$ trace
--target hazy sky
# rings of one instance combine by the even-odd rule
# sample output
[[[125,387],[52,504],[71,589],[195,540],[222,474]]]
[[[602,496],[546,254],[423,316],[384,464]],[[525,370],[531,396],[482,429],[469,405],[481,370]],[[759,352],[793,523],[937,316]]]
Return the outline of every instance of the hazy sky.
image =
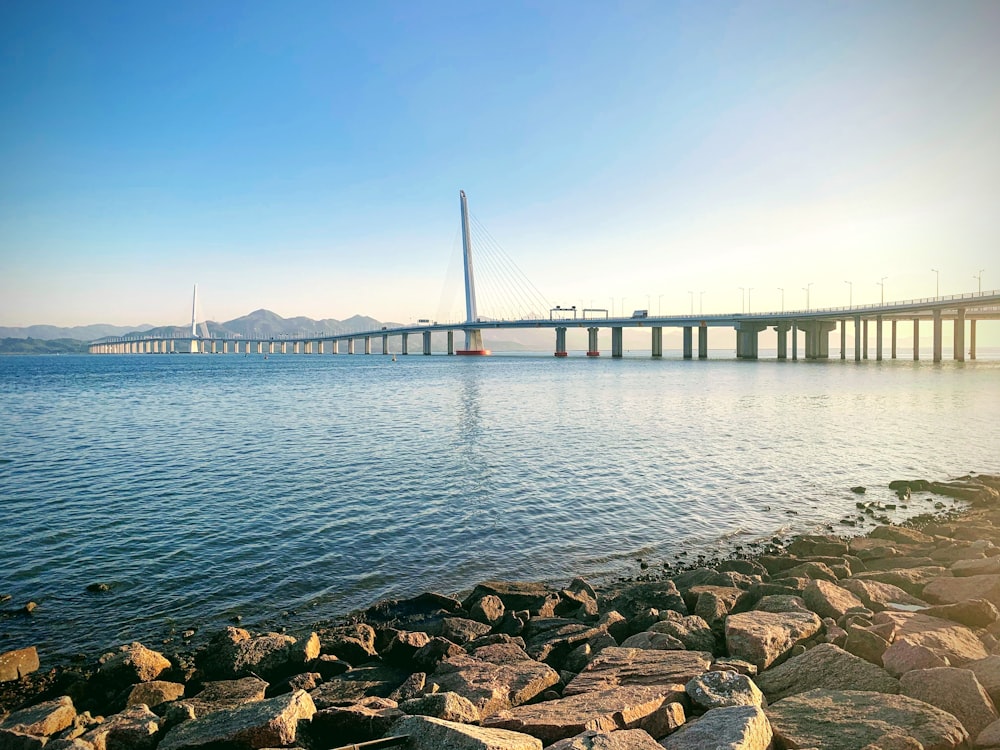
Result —
[[[933,296],[938,268],[941,294],[975,291],[980,268],[984,289],[1000,288],[1000,2],[580,2],[307,2],[44,2],[9,0],[0,4],[0,325],[184,323],[189,317],[191,285],[199,283],[203,316],[222,321],[264,307],[286,316],[345,318],[357,313],[401,322],[462,312],[457,288],[445,286],[458,251],[458,190],[467,191],[472,212],[551,304],[643,307],[683,313],[694,298],[705,312],[739,311],[747,287],[752,310],[776,309],[805,308],[807,283],[812,307],[879,301],[884,286],[886,300]]]

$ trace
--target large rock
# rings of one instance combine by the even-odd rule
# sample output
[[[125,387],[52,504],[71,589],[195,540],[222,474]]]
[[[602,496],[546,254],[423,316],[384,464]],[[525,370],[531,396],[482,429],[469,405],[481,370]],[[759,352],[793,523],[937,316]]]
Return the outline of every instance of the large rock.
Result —
[[[542,743],[536,738],[520,733],[494,728],[488,728],[450,722],[430,717],[418,716],[411,716],[400,720],[390,731],[393,736],[409,735],[405,750],[542,750]]]
[[[17,680],[26,675],[39,669],[40,664],[36,648],[33,646],[26,648],[10,651],[0,654],[0,682]]]
[[[71,725],[76,716],[76,711],[71,699],[67,695],[53,700],[44,702],[12,713],[0,723],[0,730],[8,731],[37,736],[49,736],[61,731]]]
[[[332,655],[347,662],[353,666],[358,666],[377,656],[375,645],[375,630],[365,622],[349,625],[336,627],[319,631],[319,635],[322,653]]]
[[[903,675],[900,680],[900,693],[937,707],[957,717],[973,739],[990,724],[1000,718],[992,700],[973,672],[967,669],[947,668],[913,670]]]
[[[922,597],[925,586],[932,581],[949,575],[949,571],[945,567],[935,566],[906,569],[896,569],[880,571],[869,571],[856,574],[851,579],[875,581],[890,584],[898,587],[915,597]]]
[[[926,750],[949,750],[963,746],[970,738],[959,720],[950,714],[923,702],[904,696],[862,691],[842,691],[817,689],[787,697],[765,709],[779,747],[796,748],[821,748],[825,750],[856,750],[877,741],[886,734],[900,731],[920,742]]]
[[[661,746],[667,750],[748,750],[766,750],[771,747],[772,737],[772,730],[765,713],[757,706],[733,706],[712,709],[696,720],[688,723],[661,742]]]
[[[652,650],[685,650],[685,646],[683,642],[671,635],[665,633],[649,631],[643,631],[627,638],[621,643],[621,647],[626,648],[632,648]]]
[[[133,705],[122,712],[109,717],[95,728],[82,736],[82,740],[90,743],[95,750],[148,750],[156,746],[159,739],[160,719],[144,705]]]
[[[608,635],[603,628],[596,628],[571,619],[559,618],[539,618],[530,619],[524,630],[523,636],[526,643],[526,651],[533,659],[547,663],[558,669],[570,651],[585,642],[601,644],[601,648],[610,645],[618,645]]]
[[[151,708],[164,703],[178,700],[184,696],[185,688],[183,684],[157,680],[135,685],[131,690],[126,701],[127,706],[143,704]]]
[[[687,682],[685,689],[696,711],[706,711],[716,708],[731,706],[762,706],[763,696],[760,690],[749,677],[735,672],[709,671]]]
[[[417,715],[430,716],[444,720],[461,723],[476,723],[481,719],[478,709],[466,698],[454,692],[439,692],[407,700],[399,704],[399,709],[408,715]]]
[[[685,649],[695,651],[716,652],[717,648],[716,636],[708,624],[703,618],[696,616],[684,616],[671,610],[661,613],[661,620],[650,627],[649,631],[660,633],[672,636],[680,641]]]
[[[618,729],[643,729],[655,737],[665,735],[674,723],[672,714],[678,709],[670,707],[677,695],[661,688],[635,686],[586,693],[519,707],[497,713],[485,719],[482,725],[526,733],[549,743],[578,734],[586,730],[611,731]]]
[[[862,601],[854,594],[848,590],[836,584],[821,579],[817,579],[810,582],[806,587],[803,593],[805,604],[814,612],[822,618],[830,617],[838,621],[850,609],[864,606]]]
[[[268,680],[285,677],[300,670],[303,664],[318,657],[322,648],[318,635],[314,633],[301,642],[290,636],[276,633],[252,636],[248,631],[228,626],[224,631],[213,637],[208,647],[199,654],[197,662],[207,676],[217,679],[230,679],[256,675]]]
[[[832,644],[820,644],[809,650],[759,674],[756,679],[757,686],[763,691],[769,702],[773,703],[794,694],[818,688],[842,690],[858,690],[887,693],[899,693],[899,682],[885,670]]]
[[[587,664],[583,670],[567,684],[563,692],[565,696],[626,686],[656,687],[660,686],[683,690],[683,685],[695,677],[707,671],[711,663],[711,654],[706,652],[645,650],[612,647],[605,649]]]
[[[985,658],[988,654],[982,643],[970,629],[948,620],[932,617],[916,612],[898,612],[884,611],[875,615],[874,622],[878,624],[891,624],[895,627],[893,642],[883,655],[883,663],[887,665],[893,658],[893,651],[901,648],[901,644],[924,647],[947,660],[948,665],[959,666],[969,661]]]
[[[308,737],[317,745],[324,747],[341,746],[347,743],[357,743],[368,742],[384,735],[405,714],[395,706],[395,702],[382,698],[369,698],[363,703],[348,707],[338,707],[321,710],[314,713],[308,727]]]
[[[546,747],[545,750],[662,750],[662,746],[655,741],[645,730],[621,730],[609,732],[602,732],[589,730],[574,737],[564,739]]]
[[[471,611],[482,598],[489,596],[496,597],[503,603],[505,610],[512,611],[528,610],[533,616],[552,617],[555,613],[555,608],[562,600],[556,591],[541,583],[529,582],[487,581],[477,585],[462,604],[466,611]]]
[[[985,658],[965,663],[962,667],[973,671],[977,679],[990,696],[995,705],[1000,705],[1000,655],[991,655]]]
[[[147,648],[140,643],[135,642],[127,646],[123,646],[119,652],[107,660],[98,670],[98,675],[101,679],[117,685],[126,685],[154,680],[165,670],[170,668],[171,664],[162,654]]]
[[[461,655],[441,662],[433,674],[428,676],[428,683],[437,685],[440,692],[453,691],[469,699],[483,717],[527,702],[559,682],[559,674],[549,666],[528,659],[497,664],[467,655]]]
[[[348,706],[359,702],[366,697],[387,697],[400,687],[409,676],[408,672],[393,667],[380,665],[360,667],[328,679],[317,688],[309,692],[318,709],[339,706]]]
[[[922,610],[922,614],[949,620],[965,625],[971,628],[987,628],[1000,618],[1000,612],[994,604],[984,599],[971,599],[952,604],[932,606]]]
[[[822,627],[820,617],[810,613],[772,613],[754,611],[732,615],[726,620],[725,631],[726,644],[730,656],[742,659],[754,664],[760,669],[764,669],[790,652],[793,646],[816,635]]]
[[[944,577],[933,579],[927,583],[923,590],[922,598],[933,604],[953,604],[969,599],[984,599],[996,605],[1000,605],[1000,575],[994,574],[985,574],[960,577]]]
[[[866,607],[876,612],[884,610],[891,603],[898,603],[919,606],[926,606],[926,602],[912,595],[898,586],[873,580],[865,580],[852,578],[840,581],[838,585],[856,595]]]
[[[231,709],[220,710],[199,718],[182,723],[169,730],[157,750],[183,750],[210,747],[227,743],[253,749],[292,745],[296,740],[299,720],[310,720],[317,710],[309,694],[300,690],[293,693]]]
[[[676,584],[670,580],[630,585],[621,591],[612,599],[605,603],[603,609],[616,610],[623,614],[626,618],[631,619],[640,613],[653,609],[660,611],[672,610],[684,615],[690,614]]]

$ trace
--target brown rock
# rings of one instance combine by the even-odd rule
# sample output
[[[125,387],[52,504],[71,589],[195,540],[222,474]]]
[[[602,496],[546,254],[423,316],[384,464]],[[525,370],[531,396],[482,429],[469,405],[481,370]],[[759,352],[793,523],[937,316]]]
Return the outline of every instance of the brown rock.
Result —
[[[576,735],[587,730],[608,731],[619,729],[644,729],[655,737],[666,733],[668,706],[673,695],[659,688],[633,686],[585,693],[531,705],[522,706],[495,714],[483,720],[484,726],[501,728],[529,734],[548,743]]]
[[[312,716],[309,728],[309,735],[314,741],[318,740],[325,747],[331,743],[335,746],[340,746],[346,743],[362,743],[377,739],[388,732],[395,723],[405,715],[393,702],[377,698],[368,702],[346,707],[333,707],[315,712]]]
[[[985,628],[996,622],[1000,615],[995,604],[983,599],[971,599],[951,604],[934,606],[921,610],[922,614],[949,620],[965,625],[971,628]]]
[[[699,718],[686,724],[676,732],[665,739],[660,745],[668,750],[766,750],[772,746],[772,730],[765,713],[757,706],[734,706],[712,709]]]
[[[129,706],[125,711],[109,717],[96,728],[85,734],[81,739],[89,743],[97,750],[146,750],[155,747],[160,736],[159,731],[160,719],[144,705]]]
[[[555,607],[561,600],[556,592],[544,584],[532,582],[487,581],[477,585],[461,605],[469,612],[481,598],[488,596],[495,596],[501,600],[506,611],[526,610],[533,616],[550,617],[554,615]]]
[[[676,651],[658,651],[613,647],[605,649],[588,664],[583,671],[567,684],[563,692],[564,696],[628,686],[657,687],[668,687],[682,695],[684,684],[707,670],[711,662],[711,654],[706,652]]]
[[[928,750],[949,750],[962,747],[969,735],[956,717],[923,702],[904,696],[862,691],[839,691],[818,689],[791,696],[769,706],[765,711],[772,727],[776,743],[779,747],[818,748],[825,750],[855,750],[877,741],[888,733],[903,733],[917,740]]]
[[[942,668],[909,671],[900,678],[900,693],[937,707],[957,717],[971,736],[975,737],[990,724],[1000,718],[991,699],[970,669]]]
[[[980,748],[991,748],[1000,747],[1000,719],[984,728],[976,738],[975,747]]]
[[[309,720],[316,712],[316,708],[308,694],[302,691],[231,709],[220,710],[199,718],[181,723],[168,731],[157,750],[191,750],[227,743],[253,748],[262,748],[292,745],[296,740],[299,720]]]
[[[26,648],[10,651],[0,654],[0,682],[13,681],[39,669],[40,665],[36,648],[34,646]]]
[[[208,677],[219,679],[235,679],[241,677],[257,675],[266,679],[279,679],[295,672],[304,662],[307,648],[318,652],[320,645],[319,639],[300,644],[291,636],[275,633],[253,636],[247,631],[230,626],[211,639],[209,646],[198,655],[198,663]]]
[[[491,625],[491,626],[500,621],[503,617],[505,613],[505,607],[502,600],[497,596],[490,594],[486,594],[474,602],[469,611],[472,618],[478,621]]]
[[[762,597],[754,606],[753,610],[773,613],[796,612],[800,612],[807,613],[811,611],[806,605],[805,601],[802,596],[794,595],[787,595],[773,594]]]
[[[621,643],[621,647],[626,648],[631,648],[655,650],[685,650],[685,644],[677,638],[666,633],[650,631],[643,631],[627,638]]]
[[[996,605],[1000,604],[1000,575],[972,575],[958,578],[948,577],[937,578],[928,582],[924,589],[923,596],[927,601],[933,604],[952,604],[970,599],[984,599]]]
[[[136,642],[127,646],[123,646],[120,651],[105,662],[98,670],[98,676],[115,684],[125,685],[155,680],[162,672],[171,666],[169,661],[161,654],[147,648],[140,643]]]
[[[949,575],[949,571],[945,567],[933,566],[919,568],[887,570],[883,571],[870,571],[859,573],[853,576],[852,580],[864,580],[875,581],[889,584],[899,587],[911,595],[918,598],[922,596],[925,587],[929,582]]]
[[[399,705],[400,710],[409,715],[419,715],[430,716],[448,721],[462,723],[477,723],[480,719],[479,711],[469,700],[454,692],[440,692],[422,696],[405,701]]]
[[[546,747],[545,750],[662,750],[662,746],[658,743],[644,730],[635,729],[604,732],[589,730],[574,737],[564,739]]]
[[[897,732],[890,732],[877,739],[874,743],[865,746],[862,750],[924,750],[923,744],[913,738]]]
[[[926,602],[911,595],[898,586],[873,580],[864,580],[856,578],[839,581],[838,585],[856,595],[866,607],[876,612],[886,609],[889,603],[899,603],[920,606],[926,606]]]
[[[441,623],[440,635],[454,643],[461,645],[488,634],[491,629],[491,625],[472,619],[457,617],[445,617]]]
[[[387,663],[405,667],[412,667],[414,654],[429,643],[431,639],[427,633],[419,631],[396,631],[383,651],[383,657]]]
[[[685,690],[696,712],[702,712],[717,708],[731,706],[762,706],[763,696],[757,685],[746,676],[735,672],[708,671],[685,684]]]
[[[847,632],[847,638],[844,645],[845,650],[877,666],[883,666],[883,655],[889,646],[889,642],[873,631],[862,627],[852,626]]]
[[[670,635],[678,639],[686,650],[713,652],[717,650],[716,635],[705,620],[697,616],[684,616],[671,610],[668,610],[661,614],[662,619],[648,629],[653,632]]]
[[[893,525],[884,525],[874,528],[868,536],[872,539],[877,539],[886,540],[903,544],[933,544],[934,538],[917,530]]]
[[[486,717],[498,711],[517,706],[532,699],[560,681],[559,674],[549,666],[528,659],[497,664],[463,654],[441,662],[435,672],[428,677],[428,682],[437,685],[442,692],[453,691],[469,699],[477,708],[481,716]]]
[[[980,683],[990,696],[995,705],[1000,705],[1000,655],[991,655],[985,658],[965,663],[962,667],[973,671]]]
[[[900,641],[887,648],[882,657],[882,663],[887,672],[894,677],[899,677],[910,671],[950,666],[950,662],[947,657],[934,650],[921,645],[916,645],[906,641]]]
[[[184,684],[162,681],[152,681],[135,685],[130,692],[126,702],[127,706],[143,704],[151,708],[164,703],[177,700],[184,696],[185,688]]]
[[[805,604],[814,612],[822,618],[827,617],[837,620],[845,615],[847,611],[855,607],[862,607],[863,603],[859,598],[848,590],[836,584],[817,578],[809,583],[803,593]]]
[[[358,666],[378,655],[375,646],[375,631],[370,625],[363,623],[337,627],[320,631],[319,636],[322,653],[333,655],[346,661],[353,666]]]
[[[542,743],[536,738],[523,734],[495,728],[488,728],[450,722],[431,717],[419,716],[408,716],[398,722],[391,731],[395,735],[408,735],[407,750],[489,750],[542,750]]]
[[[690,614],[676,584],[670,580],[630,585],[621,591],[610,601],[606,603],[605,609],[616,610],[630,620],[640,613],[653,609],[660,611],[673,610],[685,615]]]
[[[960,559],[953,563],[949,568],[953,576],[960,577],[989,574],[1000,574],[1000,556],[984,558],[983,556],[978,559]]]
[[[959,666],[966,662],[987,657],[987,652],[981,642],[969,628],[943,619],[930,617],[921,613],[883,611],[875,616],[875,623],[892,623],[896,628],[893,642],[882,658],[888,669],[888,660],[892,658],[892,653],[904,644],[928,648],[939,656],[947,660],[947,664],[941,666]]]
[[[898,693],[900,684],[884,669],[870,663],[831,644],[820,644],[804,653],[759,674],[756,679],[757,685],[772,703],[792,695],[819,688],[838,690],[860,690],[884,693]]]
[[[370,696],[387,697],[400,687],[409,676],[407,672],[391,666],[380,665],[360,667],[329,679],[314,690],[309,693],[317,708],[321,710],[329,707],[353,705]]]
[[[76,715],[76,711],[71,699],[67,695],[53,700],[44,702],[12,713],[0,722],[0,729],[25,734],[39,736],[50,736],[72,725]]]
[[[783,572],[781,578],[804,578],[811,581],[820,579],[835,583],[837,582],[838,578],[834,572],[825,563],[805,562]]]
[[[754,611],[730,616],[725,623],[725,635],[727,648],[730,655],[750,662],[763,669],[788,654],[794,645],[817,634],[821,627],[821,620],[815,614],[795,613],[771,613]]]
[[[178,702],[178,708],[188,715],[200,717],[217,710],[229,709],[264,700],[268,683],[255,677],[249,677],[236,680],[217,681],[205,683],[202,690],[191,698]]]

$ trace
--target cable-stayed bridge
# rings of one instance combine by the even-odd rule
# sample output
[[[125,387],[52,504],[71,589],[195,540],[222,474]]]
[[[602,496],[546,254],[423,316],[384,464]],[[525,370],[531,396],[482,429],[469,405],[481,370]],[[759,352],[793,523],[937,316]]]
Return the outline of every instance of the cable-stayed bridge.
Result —
[[[773,312],[651,316],[647,309],[616,317],[606,309],[551,306],[482,225],[470,219],[465,192],[460,191],[465,320],[444,322],[420,320],[416,324],[337,334],[279,337],[218,338],[209,335],[206,326],[196,323],[197,287],[192,305],[191,331],[183,336],[154,336],[139,334],[101,339],[88,345],[94,354],[235,353],[264,355],[285,354],[355,354],[359,343],[364,354],[410,354],[410,337],[419,337],[421,354],[432,355],[432,333],[446,333],[446,351],[448,355],[488,356],[482,337],[483,330],[553,329],[555,357],[567,357],[566,337],[570,328],[588,329],[587,357],[599,357],[601,330],[610,330],[611,357],[623,357],[623,331],[627,328],[649,329],[651,357],[663,357],[663,328],[682,330],[682,354],[685,359],[708,359],[709,328],[735,330],[737,359],[757,360],[759,333],[772,327],[777,334],[777,359],[799,359],[799,339],[804,337],[803,357],[809,360],[830,358],[830,335],[839,329],[841,359],[847,358],[847,331],[853,328],[854,360],[868,359],[874,342],[874,360],[897,356],[897,332],[901,326],[912,326],[912,359],[920,359],[920,324],[930,325],[933,335],[930,356],[941,362],[946,328],[950,328],[953,358],[959,360],[976,358],[976,322],[1000,319],[1000,290],[853,306]],[[489,317],[479,314],[477,295],[477,270],[485,270],[489,297],[504,311]],[[473,256],[473,244],[491,251]],[[455,333],[460,335],[460,346],[456,348]],[[884,333],[889,326],[888,346]]]

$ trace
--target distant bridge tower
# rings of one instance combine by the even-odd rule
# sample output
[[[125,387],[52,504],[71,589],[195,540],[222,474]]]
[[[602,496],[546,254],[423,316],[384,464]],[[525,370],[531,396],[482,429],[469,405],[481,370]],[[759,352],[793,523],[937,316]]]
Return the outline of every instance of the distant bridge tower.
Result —
[[[466,194],[460,190],[460,197],[464,262],[464,268],[467,315],[465,333],[465,349],[456,350],[457,355],[487,355],[491,353],[483,347],[481,329],[471,327],[479,321],[477,316],[472,253],[471,237]]]
[[[194,284],[192,304],[191,327],[191,333],[192,337],[197,337],[196,309],[197,307],[197,284]]]

